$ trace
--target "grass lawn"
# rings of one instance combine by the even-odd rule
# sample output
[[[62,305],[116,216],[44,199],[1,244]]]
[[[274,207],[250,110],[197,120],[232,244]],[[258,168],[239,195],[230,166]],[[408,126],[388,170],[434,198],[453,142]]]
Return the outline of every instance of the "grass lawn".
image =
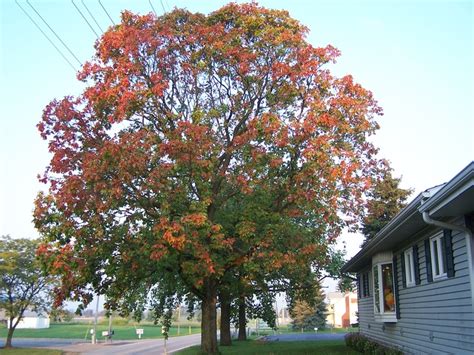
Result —
[[[0,348],[0,352],[2,355],[4,354],[21,355],[61,355],[63,352],[59,350],[44,349],[30,348],[20,348],[6,349]]]
[[[345,346],[344,340],[314,341],[286,342],[261,342],[253,340],[247,341],[234,341],[232,347],[218,347],[222,354],[237,354],[242,355],[246,354],[265,355],[275,355],[280,354],[284,355],[293,354],[316,354],[316,353],[328,355],[337,354],[361,354]],[[195,346],[176,353],[178,355],[191,355],[200,354],[200,346]]]
[[[80,323],[68,324],[64,323],[62,324],[52,324],[50,328],[42,329],[17,329],[14,333],[14,338],[53,338],[78,339],[91,340],[90,329],[94,329],[92,324]],[[113,339],[118,340],[123,340],[138,339],[136,332],[136,328],[145,329],[141,339],[153,339],[162,337],[161,326],[147,325],[116,325],[111,328],[115,331]],[[99,339],[102,339],[101,335],[103,331],[108,330],[108,326],[99,324],[97,328]],[[180,335],[189,335],[189,328],[182,326],[180,329]],[[0,327],[0,337],[6,338],[8,330],[4,327]],[[176,327],[170,329],[170,336],[178,336]],[[200,328],[196,327],[192,327],[190,331],[194,334],[200,332]]]

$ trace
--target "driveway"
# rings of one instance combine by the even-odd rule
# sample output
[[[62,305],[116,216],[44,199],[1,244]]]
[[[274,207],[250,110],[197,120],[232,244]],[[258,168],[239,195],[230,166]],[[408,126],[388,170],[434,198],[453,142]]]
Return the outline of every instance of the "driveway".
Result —
[[[32,339],[18,338],[13,340],[13,345],[19,347],[28,347],[43,348],[58,349],[70,354],[105,355],[152,354],[165,354],[164,343],[164,339],[150,339],[144,340],[122,341],[118,340],[107,343],[92,344],[79,341],[63,339]],[[200,334],[168,338],[166,344],[167,353],[172,353],[191,346],[200,344],[201,338]],[[3,338],[0,342],[0,347],[4,342]]]

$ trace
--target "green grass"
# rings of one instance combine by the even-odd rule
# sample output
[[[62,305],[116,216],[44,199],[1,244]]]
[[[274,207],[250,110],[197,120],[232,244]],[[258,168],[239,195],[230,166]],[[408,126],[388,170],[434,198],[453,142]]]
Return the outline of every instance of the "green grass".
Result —
[[[42,329],[17,329],[14,333],[14,338],[53,338],[78,339],[91,340],[90,330],[94,326],[91,324],[80,323],[68,324],[52,324],[50,328]],[[161,326],[147,325],[116,325],[113,326],[114,334],[113,339],[120,340],[125,340],[138,339],[135,330],[137,328],[145,329],[141,339],[154,339],[162,337]],[[97,327],[98,338],[102,339],[102,331],[108,330],[108,326],[100,323]],[[189,328],[182,326],[180,329],[180,335],[189,335]],[[3,326],[0,330],[0,337],[6,337],[7,333],[7,329]],[[178,335],[176,326],[170,329],[169,335],[174,336]],[[200,328],[196,327],[192,327],[190,331],[194,334],[200,332]]]
[[[344,340],[310,341],[286,342],[262,342],[251,340],[247,341],[234,341],[232,346],[228,347],[218,347],[222,354],[237,354],[242,355],[246,354],[265,355],[275,355],[279,354],[283,355],[294,354],[323,354],[327,355],[340,354],[361,354],[345,346]],[[200,354],[200,346],[193,346],[195,347],[187,348],[175,354],[179,355],[191,355]]]
[[[21,355],[59,355],[63,354],[63,352],[59,350],[44,349],[32,348],[18,348],[6,349],[0,348],[0,352],[2,355],[4,354]]]

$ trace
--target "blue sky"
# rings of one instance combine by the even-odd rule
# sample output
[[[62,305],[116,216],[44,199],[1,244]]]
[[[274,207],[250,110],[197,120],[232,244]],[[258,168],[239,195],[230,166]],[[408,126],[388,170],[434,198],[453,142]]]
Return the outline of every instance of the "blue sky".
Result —
[[[374,140],[379,147],[381,155],[391,161],[397,176],[403,175],[403,187],[413,187],[417,193],[428,187],[447,181],[473,159],[474,148],[472,140],[474,130],[473,89],[473,1],[339,1],[259,1],[262,6],[286,9],[311,30],[308,39],[313,45],[322,46],[330,43],[342,51],[342,55],[332,70],[337,75],[352,74],[356,80],[374,93],[385,113],[379,120],[381,128]],[[34,196],[43,186],[36,181],[36,174],[42,173],[49,160],[46,143],[41,140],[35,126],[40,119],[43,108],[52,99],[80,92],[82,86],[75,78],[75,73],[12,0],[2,0],[0,7],[1,18],[0,143],[0,235],[9,234],[14,237],[33,237],[38,236],[31,222]],[[49,1],[29,0],[82,63],[94,54],[93,45],[96,38],[70,1]],[[118,22],[120,11],[126,9],[142,13],[152,11],[149,1],[101,0],[114,21]],[[206,13],[223,5],[227,1],[186,1],[162,0],[166,10],[175,6]],[[111,24],[97,0],[83,0],[104,30]],[[63,51],[74,64],[73,59],[43,24],[24,0],[18,0]],[[352,255],[361,240],[351,237],[347,243]],[[151,0],[155,10],[160,14],[163,10],[160,0]],[[85,13],[80,0],[75,0],[78,7]]]

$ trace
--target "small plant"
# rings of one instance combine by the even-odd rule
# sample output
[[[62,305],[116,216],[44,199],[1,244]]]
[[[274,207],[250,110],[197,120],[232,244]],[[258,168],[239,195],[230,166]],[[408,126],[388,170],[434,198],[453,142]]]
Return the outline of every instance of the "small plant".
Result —
[[[359,333],[350,333],[345,336],[345,342],[347,346],[355,350],[365,354],[390,355],[402,355],[403,353],[396,349],[389,348],[380,344],[373,340]]]

